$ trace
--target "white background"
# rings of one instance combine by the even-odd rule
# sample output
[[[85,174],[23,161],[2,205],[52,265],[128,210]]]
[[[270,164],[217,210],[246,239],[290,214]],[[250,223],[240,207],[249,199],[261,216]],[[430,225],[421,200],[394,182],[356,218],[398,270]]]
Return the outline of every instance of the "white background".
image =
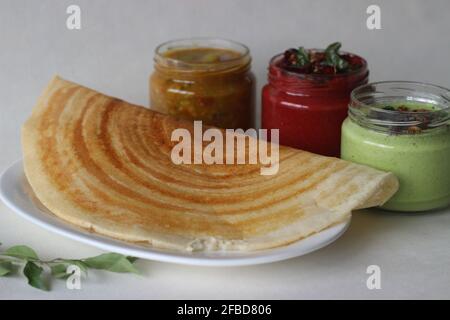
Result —
[[[314,0],[270,1],[166,0],[162,1],[62,0],[0,0],[0,172],[20,157],[20,127],[30,112],[39,94],[54,73],[68,79],[138,104],[148,105],[148,77],[152,69],[152,57],[155,46],[169,39],[196,36],[212,36],[233,39],[249,45],[254,59],[253,66],[260,88],[265,82],[268,61],[274,54],[294,46],[322,47],[337,40],[343,42],[343,49],[360,54],[369,61],[370,81],[393,80],[411,80],[428,82],[450,87],[450,0],[409,1],[332,1]],[[17,277],[0,279],[0,298],[310,298],[450,298],[450,214],[448,210],[418,215],[381,213],[374,210],[355,213],[351,227],[341,239],[323,250],[298,259],[261,266],[233,268],[207,268],[179,266],[155,262],[138,261],[138,265],[144,276],[120,275],[94,272],[83,282],[81,291],[68,291],[62,282],[55,282],[51,293],[43,293],[26,285],[24,279]],[[0,240],[4,247],[22,243],[32,246],[44,257],[84,257],[101,253],[95,249],[49,233],[23,220],[0,203]],[[66,8],[71,4],[80,5],[82,12],[82,30],[72,31],[66,29]],[[366,9],[369,4],[378,4],[381,8],[382,30],[369,31],[366,27]],[[366,289],[366,266],[378,264],[382,271],[382,290]]]

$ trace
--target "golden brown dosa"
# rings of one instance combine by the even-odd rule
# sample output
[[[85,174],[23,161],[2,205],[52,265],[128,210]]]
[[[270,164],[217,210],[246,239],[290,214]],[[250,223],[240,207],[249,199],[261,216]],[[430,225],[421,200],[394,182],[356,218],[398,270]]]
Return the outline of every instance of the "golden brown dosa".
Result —
[[[185,128],[192,131],[193,123],[162,114],[102,94],[74,83],[55,77],[44,91],[22,131],[22,139],[25,173],[36,196],[55,215],[71,223],[97,233],[128,241],[146,243],[156,247],[183,250],[255,250],[286,245],[348,219],[353,209],[381,205],[393,195],[398,187],[397,179],[391,174],[341,160],[280,146],[280,166],[277,174],[270,176],[260,175],[259,165],[175,165],[170,158],[171,149],[177,142],[171,142],[171,134],[174,128]]]

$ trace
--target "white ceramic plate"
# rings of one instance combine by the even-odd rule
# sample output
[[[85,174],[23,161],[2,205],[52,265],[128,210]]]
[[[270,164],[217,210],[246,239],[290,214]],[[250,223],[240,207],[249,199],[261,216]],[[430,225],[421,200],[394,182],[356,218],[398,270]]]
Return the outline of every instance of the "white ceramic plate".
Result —
[[[327,229],[321,232],[287,246],[254,252],[238,253],[240,252],[186,253],[163,250],[136,245],[91,233],[65,222],[51,214],[48,210],[35,200],[30,193],[30,187],[24,175],[22,161],[18,161],[5,171],[0,179],[0,199],[11,209],[24,218],[48,230],[71,239],[109,251],[146,259],[190,265],[213,266],[234,266],[259,264],[273,262],[301,256],[321,248],[333,242],[343,234],[350,224],[350,220]]]

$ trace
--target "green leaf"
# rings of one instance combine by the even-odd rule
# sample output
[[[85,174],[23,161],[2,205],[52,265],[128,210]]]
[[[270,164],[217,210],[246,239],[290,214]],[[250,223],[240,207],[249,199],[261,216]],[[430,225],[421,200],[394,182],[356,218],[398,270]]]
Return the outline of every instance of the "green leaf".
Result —
[[[127,260],[131,262],[132,263],[133,263],[138,260],[138,258],[130,256],[125,257],[127,258]]]
[[[341,47],[342,46],[340,42],[335,42],[331,44],[326,48],[325,53],[328,54],[326,53],[331,54],[329,53],[335,54],[339,52],[339,50]]]
[[[14,272],[15,270],[13,263],[9,261],[0,261],[0,277],[5,276]]]
[[[348,68],[349,66],[348,62],[342,58],[341,58],[339,54],[339,49],[341,48],[341,44],[340,42],[336,42],[331,44],[326,48],[325,53],[325,60],[327,64],[328,65],[333,66],[339,70],[342,71]]]
[[[17,245],[19,246],[14,246],[5,251],[4,255],[5,255],[22,259],[27,260],[39,260],[39,258],[34,250],[27,246],[21,245]]]
[[[42,272],[43,274],[43,268],[34,263],[35,262],[28,261],[25,266],[23,270],[23,274],[25,275],[28,280],[28,284],[38,289],[48,291],[49,289],[44,280],[43,277]]]
[[[132,263],[136,260],[130,259],[123,255],[115,253],[107,253],[95,257],[84,259],[83,262],[90,268],[106,270],[113,272],[125,273],[128,272],[139,274],[139,272]]]
[[[309,53],[303,48],[305,47],[299,47],[298,50],[297,55],[296,66],[303,67],[309,64],[310,62]]]
[[[55,264],[57,265],[53,265],[49,268],[51,268],[51,275],[59,279],[64,279],[68,277],[70,275],[66,273],[67,267],[67,265],[65,264]]]

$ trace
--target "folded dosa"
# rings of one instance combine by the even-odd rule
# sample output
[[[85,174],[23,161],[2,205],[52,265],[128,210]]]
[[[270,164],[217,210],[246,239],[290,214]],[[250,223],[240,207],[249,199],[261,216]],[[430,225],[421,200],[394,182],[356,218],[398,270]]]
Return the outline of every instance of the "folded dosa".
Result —
[[[177,142],[171,141],[171,132],[178,127],[193,131],[193,123],[155,112],[100,93],[55,76],[39,99],[30,117],[22,127],[22,141],[25,174],[37,198],[56,216],[68,222],[96,233],[127,241],[151,245],[155,247],[188,251],[197,250],[256,250],[286,245],[348,219],[352,210],[381,205],[395,193],[398,187],[397,179],[391,174],[335,158],[326,157],[282,146],[279,150],[279,171],[276,175],[266,176],[260,174],[260,165],[196,165],[174,164],[171,160],[171,149]]]

